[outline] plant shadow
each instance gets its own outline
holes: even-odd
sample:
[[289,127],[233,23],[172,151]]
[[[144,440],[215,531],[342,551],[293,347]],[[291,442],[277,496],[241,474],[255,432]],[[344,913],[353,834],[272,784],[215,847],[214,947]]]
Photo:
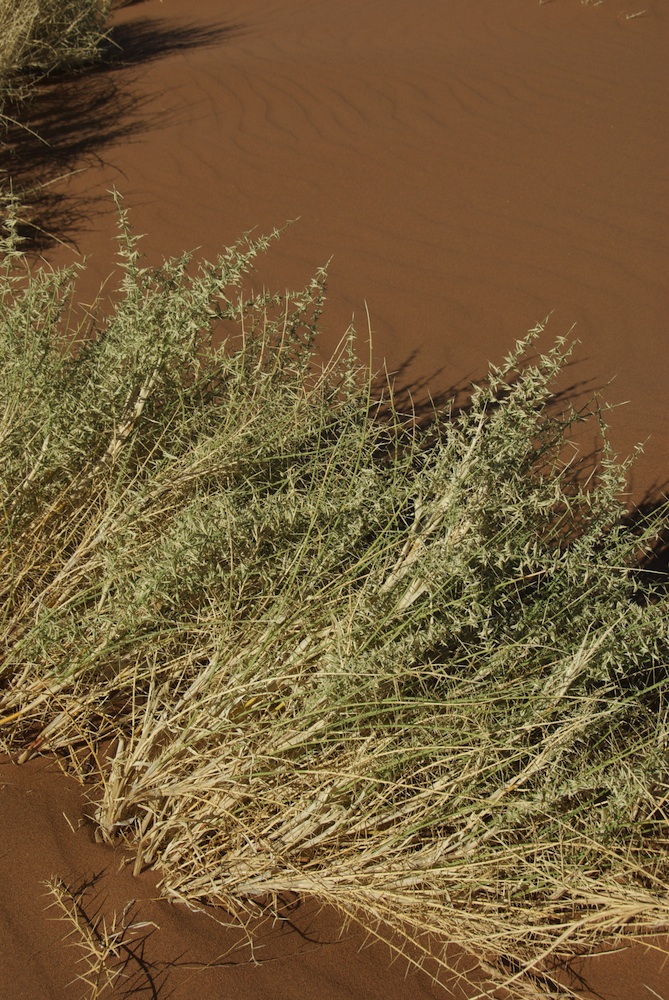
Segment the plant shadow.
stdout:
[[65,939],[80,952],[77,964],[83,962],[87,968],[77,977],[90,988],[95,997],[113,984],[117,996],[147,996],[157,1000],[164,988],[167,971],[159,967],[147,957],[147,944],[159,928],[154,922],[141,920],[137,900],[128,902],[121,914],[109,912],[105,890],[105,871],[100,871],[82,879],[76,885],[69,885],[57,878],[47,885],[53,898],[50,907],[57,907],[57,916],[70,927]]
[[240,25],[174,25],[162,20],[141,18],[112,27],[102,44],[100,60],[73,73],[52,75],[32,86],[27,100],[6,107],[0,133],[5,162],[0,170],[0,202],[13,198],[18,213],[18,232],[25,250],[42,253],[57,243],[76,245],[75,236],[101,207],[102,195],[72,193],[67,182],[73,175],[104,163],[104,150],[160,124],[164,126],[170,119],[170,112],[149,110],[149,97],[139,95],[133,70],[157,59],[198,47],[215,45],[245,29]]

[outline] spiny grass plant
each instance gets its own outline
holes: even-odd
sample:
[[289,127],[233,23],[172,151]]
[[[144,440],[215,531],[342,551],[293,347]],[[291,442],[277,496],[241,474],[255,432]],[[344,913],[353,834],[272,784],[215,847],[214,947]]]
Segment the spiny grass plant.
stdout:
[[641,935],[669,924],[666,843],[668,798],[666,677],[668,636],[666,596],[633,568],[660,528],[659,515],[642,530],[627,528],[619,499],[626,474],[605,448],[596,476],[579,483],[568,435],[581,414],[551,409],[551,388],[569,351],[563,342],[531,359],[539,328],[521,341],[460,412],[438,411],[427,429],[398,413],[389,387],[379,401],[368,369],[356,361],[352,334],[328,364],[319,363],[316,338],[324,287],[322,274],[300,295],[243,296],[244,276],[268,240],[244,240],[199,269],[185,256],[148,271],[122,212],[120,288],[114,308],[87,336],[70,326],[68,303],[77,272],[31,269],[10,239],[0,280],[0,469],[3,601],[0,700],[2,747],[22,761],[37,751],[54,752],[90,784],[99,838],[135,849],[135,870],[158,867],[167,897],[216,903],[237,911],[289,892],[317,897],[384,937],[389,927],[444,964],[443,942],[460,944],[479,960],[491,981],[527,998],[555,989],[549,963],[624,933]]

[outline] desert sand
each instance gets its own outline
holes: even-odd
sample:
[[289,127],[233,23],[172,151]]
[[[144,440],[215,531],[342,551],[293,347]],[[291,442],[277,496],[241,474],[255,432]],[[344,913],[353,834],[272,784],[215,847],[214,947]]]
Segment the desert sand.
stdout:
[[[551,313],[548,336],[572,332],[579,342],[563,388],[575,400],[607,384],[606,400],[619,406],[610,413],[612,443],[621,456],[648,442],[630,474],[631,501],[655,496],[669,478],[666,321],[668,306],[669,8],[665,0],[583,2],[579,0],[385,0],[231,0],[223,5],[213,0],[135,0],[117,11],[107,62],[90,75],[47,87],[34,109],[33,127],[51,146],[27,138],[14,152],[15,171],[51,182],[34,217],[46,261],[62,264],[87,258],[79,301],[91,304],[114,262],[116,217],[109,189],[121,192],[150,261],[191,248],[209,259],[249,228],[264,233],[295,219],[253,277],[274,290],[301,286],[328,260],[330,278],[322,350],[327,354],[354,316],[364,351],[370,321],[374,366],[385,364],[400,386],[436,395],[477,378],[528,329]],[[81,997],[82,950],[61,945],[68,928],[49,905],[44,880],[57,877],[73,890],[89,885],[81,898],[88,915],[126,913],[128,951],[127,980],[119,980],[112,995],[327,1000],[473,995],[453,980],[450,994],[375,944],[353,927],[341,937],[337,917],[308,904],[287,904],[284,919],[261,929],[251,957],[241,931],[160,901],[157,874],[132,878],[121,854],[95,843],[82,792],[46,757],[19,767],[4,759],[0,772],[2,843],[0,998]],[[625,1000],[669,996],[669,967],[658,949],[636,948],[575,963],[573,982],[585,997]]]

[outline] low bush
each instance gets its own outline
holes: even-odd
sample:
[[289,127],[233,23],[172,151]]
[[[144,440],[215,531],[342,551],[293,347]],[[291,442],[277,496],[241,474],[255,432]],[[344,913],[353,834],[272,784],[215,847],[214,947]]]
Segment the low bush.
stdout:
[[219,903],[243,913],[250,901],[293,892],[318,897],[383,936],[388,927],[446,964],[440,942],[459,943],[480,961],[492,981],[530,998],[551,990],[550,961],[622,934],[642,934],[667,924],[667,598],[649,575],[633,571],[661,528],[662,512],[631,529],[620,500],[626,474],[605,446],[596,474],[580,482],[570,435],[575,423],[601,416],[596,404],[576,414],[551,407],[551,388],[569,352],[564,341],[530,359],[540,327],[521,341],[461,410],[437,410],[427,425],[399,412],[389,386],[379,398],[370,372],[356,361],[352,332],[327,364],[320,364],[316,340],[325,282],[321,273],[303,293],[280,298],[244,294],[244,276],[269,240],[244,240],[198,270],[187,256],[147,270],[122,213],[122,275],[115,306],[90,332],[73,327],[68,306],[77,271],[31,269],[10,239],[0,280],[0,474],[3,602],[0,695],[2,748],[22,760],[38,751],[52,751],[91,786],[99,837],[136,850],[136,870],[157,866],[169,897]]

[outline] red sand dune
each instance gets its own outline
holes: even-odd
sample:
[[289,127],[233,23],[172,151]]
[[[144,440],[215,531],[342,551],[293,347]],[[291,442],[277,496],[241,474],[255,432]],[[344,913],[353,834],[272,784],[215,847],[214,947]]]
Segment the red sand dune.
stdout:
[[[118,40],[126,45],[126,64],[55,88],[62,121],[50,134],[52,162],[35,159],[35,170],[78,170],[49,189],[59,200],[46,205],[44,220],[65,245],[46,254],[59,263],[90,257],[81,295],[90,299],[113,263],[115,216],[108,189],[121,191],[151,258],[196,247],[208,258],[253,226],[261,232],[299,217],[258,270],[257,281],[278,289],[300,286],[332,256],[324,351],[340,338],[353,312],[363,333],[368,303],[377,365],[384,359],[402,382],[427,380],[433,393],[482,374],[488,360],[499,360],[518,336],[553,309],[550,330],[557,335],[575,325],[580,345],[563,384],[600,386],[615,378],[606,395],[611,402],[630,401],[611,415],[613,445],[624,455],[640,440],[650,439],[633,473],[634,498],[669,479],[667,315],[669,212],[667,119],[669,4],[666,0],[603,0],[598,5],[575,0],[239,0],[129,4],[117,14]],[[59,944],[66,929],[45,907],[43,880],[56,874],[69,885],[100,875],[84,896],[85,905],[120,913],[131,899],[141,900],[136,920],[152,922],[141,961],[129,962],[139,996],[255,998],[418,998],[443,995],[424,974],[409,973],[379,945],[359,952],[364,936],[353,930],[338,942],[336,919],[306,907],[259,940],[259,966],[249,966],[233,932],[155,899],[155,881],[118,870],[121,857],[93,842],[78,790],[43,761],[17,767],[4,761],[1,771],[2,868],[0,998],[80,997],[82,984],[70,985],[79,953]],[[589,960],[579,967],[595,995],[610,1000],[669,999],[669,976],[658,953],[639,950]]]

